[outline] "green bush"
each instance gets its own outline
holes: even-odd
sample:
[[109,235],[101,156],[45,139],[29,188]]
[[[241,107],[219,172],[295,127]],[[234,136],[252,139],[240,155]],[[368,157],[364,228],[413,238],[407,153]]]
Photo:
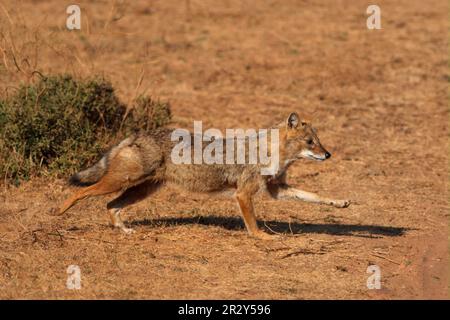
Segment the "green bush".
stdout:
[[140,130],[149,131],[153,130],[157,128],[165,125],[171,117],[170,109],[168,107],[167,103],[163,103],[159,101],[156,101],[147,96],[139,96],[136,100],[134,105],[132,109],[131,120],[127,119],[127,128],[140,128]]
[[111,84],[100,78],[84,80],[77,80],[69,76],[54,76],[41,79],[38,83],[27,86],[21,86],[14,96],[0,101],[0,177],[16,184],[21,180],[37,175],[62,176],[70,174],[96,161],[105,148],[124,136],[137,131],[148,131],[164,125],[170,120],[170,109],[167,103],[157,102],[146,96],[139,97],[128,114],[126,106],[119,101]]

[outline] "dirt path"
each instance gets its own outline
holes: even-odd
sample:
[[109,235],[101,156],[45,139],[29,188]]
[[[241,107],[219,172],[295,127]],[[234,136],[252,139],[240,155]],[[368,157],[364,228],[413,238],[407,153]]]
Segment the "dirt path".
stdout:
[[[255,6],[235,0],[219,3],[215,1],[153,1],[150,7],[146,1],[135,1],[112,7],[110,2],[80,1],[84,16],[81,32],[69,32],[64,29],[65,9],[58,1],[5,3],[10,20],[0,10],[0,28],[5,31],[13,25],[15,45],[21,62],[26,58],[45,72],[68,72],[83,76],[102,73],[112,81],[125,102],[132,98],[143,69],[144,77],[139,90],[172,102],[175,126],[192,128],[192,120],[202,120],[205,126],[220,128],[259,127],[280,119],[293,110],[313,120],[324,145],[334,156],[324,163],[300,162],[289,171],[289,182],[304,189],[339,198],[351,198],[355,203],[345,210],[292,201],[277,202],[261,197],[256,206],[261,225],[283,234],[280,240],[268,242],[250,239],[246,234],[233,200],[186,195],[167,189],[131,208],[125,215],[137,232],[127,237],[111,228],[105,209],[106,199],[90,199],[80,203],[63,218],[51,218],[43,213],[69,195],[70,191],[63,180],[36,179],[17,188],[0,186],[0,298],[286,298],[290,299],[327,298],[397,299],[402,298],[448,298],[449,271],[448,112],[448,1],[377,1],[382,10],[382,30],[366,30],[366,1],[266,1]],[[23,75],[0,64],[0,90],[4,92],[24,79]],[[79,265],[82,278],[82,290],[68,290],[66,286],[68,265]],[[368,265],[377,265],[381,273],[381,290],[369,290],[366,285]],[[35,57],[32,41],[34,31],[38,34],[39,54]],[[29,29],[18,28],[23,20]]]

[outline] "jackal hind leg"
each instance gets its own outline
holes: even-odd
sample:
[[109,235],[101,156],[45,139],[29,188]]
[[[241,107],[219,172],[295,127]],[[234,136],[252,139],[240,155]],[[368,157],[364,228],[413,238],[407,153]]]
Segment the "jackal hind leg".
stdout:
[[90,186],[82,188],[77,191],[71,196],[63,202],[59,209],[55,213],[56,209],[51,209],[50,214],[55,215],[61,215],[70,208],[77,202],[85,198],[94,196],[103,195],[119,191],[123,189],[123,183],[107,176],[105,176],[98,182]]
[[146,181],[138,185],[132,187],[126,190],[118,197],[107,204],[107,208],[112,222],[113,226],[123,231],[125,234],[130,234],[136,231],[131,228],[126,227],[122,220],[120,215],[123,208],[136,203],[144,199],[148,196],[153,193],[159,188],[160,184],[156,182],[152,181]]
[[[78,201],[88,197],[94,196],[103,195],[124,190],[139,183],[146,175],[141,162],[136,159],[139,155],[129,148],[125,148],[118,153],[110,162],[107,170],[103,177],[96,183],[90,186],[82,188],[77,191],[70,197],[64,201],[59,210],[51,209],[50,215],[51,214],[61,215],[70,208]],[[52,212],[57,210],[57,213]]]

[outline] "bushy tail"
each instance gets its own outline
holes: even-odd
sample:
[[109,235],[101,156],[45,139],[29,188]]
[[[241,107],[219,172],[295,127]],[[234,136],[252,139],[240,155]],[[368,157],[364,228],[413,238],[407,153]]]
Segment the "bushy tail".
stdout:
[[85,170],[78,172],[71,176],[69,180],[69,184],[79,186],[88,186],[93,184],[99,181],[105,173],[107,168],[107,160],[108,154],[106,154],[101,160],[91,167]]
[[114,158],[121,149],[128,146],[132,144],[136,137],[132,136],[132,137],[127,138],[122,141],[103,156],[101,160],[91,167],[85,170],[79,172],[73,175],[69,180],[69,184],[79,186],[88,186],[93,184],[99,181],[107,171],[109,159]]

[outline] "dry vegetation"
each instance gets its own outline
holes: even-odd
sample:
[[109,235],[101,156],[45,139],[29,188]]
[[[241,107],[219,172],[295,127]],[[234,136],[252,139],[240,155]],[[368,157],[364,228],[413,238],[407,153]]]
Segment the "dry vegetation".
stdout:
[[[300,162],[290,169],[289,182],[307,190],[356,201],[347,210],[291,201],[278,203],[261,197],[256,209],[262,225],[284,235],[278,241],[261,241],[248,238],[233,200],[188,195],[172,190],[164,190],[128,210],[125,216],[138,232],[128,237],[111,228],[105,209],[106,199],[91,199],[78,204],[63,218],[48,217],[45,212],[72,192],[64,180],[34,179],[17,187],[0,186],[0,298],[277,298],[299,299],[308,298],[448,298],[448,221],[449,217],[448,166],[448,1],[376,1],[382,9],[382,31],[368,31],[365,26],[367,1],[199,1],[79,1],[82,11],[82,31],[65,30],[65,4],[58,1],[2,1],[0,5],[0,95],[11,96],[19,85],[36,82],[37,71],[43,74],[67,73],[78,77],[103,76],[111,81],[122,101],[129,103],[142,94],[170,101],[175,125],[190,128],[194,119],[218,128],[258,127],[295,110],[313,120],[325,146],[334,156],[324,163]],[[66,290],[66,268],[72,264],[80,265],[82,275],[82,290]],[[382,290],[368,290],[366,267],[372,264],[380,265],[382,275]]]
[[41,78],[35,83],[21,85],[13,95],[0,100],[0,178],[7,183],[13,183],[17,186],[23,180],[28,180],[33,177],[42,176],[62,177],[73,173],[98,161],[108,145],[118,141],[135,132],[147,133],[149,131],[165,125],[170,121],[170,107],[168,103],[157,101],[147,96],[137,96],[131,105],[125,106],[117,97],[110,83],[101,78],[83,79],[74,79],[71,75],[44,76],[40,73]]

